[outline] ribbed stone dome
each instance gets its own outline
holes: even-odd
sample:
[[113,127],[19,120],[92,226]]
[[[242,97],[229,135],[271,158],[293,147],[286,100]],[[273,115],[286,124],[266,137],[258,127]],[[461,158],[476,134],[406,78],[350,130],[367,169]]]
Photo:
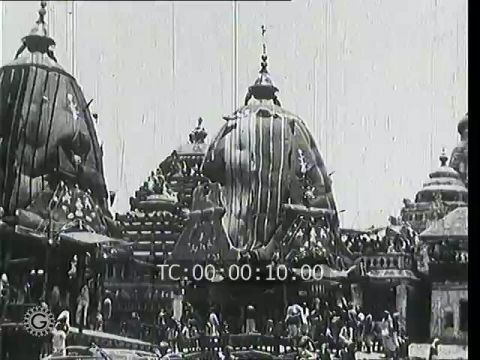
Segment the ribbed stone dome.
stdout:
[[210,145],[204,161],[204,173],[209,179],[222,185],[222,197],[226,212],[223,222],[229,236],[230,246],[237,249],[248,250],[266,246],[281,223],[282,204],[303,204],[308,193],[308,206],[330,211],[335,219],[332,224],[338,225],[335,201],[333,197],[331,182],[322,156],[317,145],[305,123],[300,117],[282,108],[276,94],[277,90],[269,76],[266,63],[267,55],[263,53],[260,74],[254,85],[249,87],[244,106],[236,110],[232,115],[224,117],[225,123]]
[[103,171],[102,154],[98,141],[93,120],[83,93],[75,78],[64,70],[58,63],[51,48],[56,43],[48,34],[44,18],[46,2],[42,1],[38,19],[35,26],[30,33],[22,39],[22,44],[12,62],[0,68],[0,138],[0,194],[3,195],[0,202],[8,214],[13,214],[15,210],[27,207],[36,196],[45,191],[54,189],[60,180],[79,186],[80,190],[89,191],[96,202],[107,211],[107,193]]

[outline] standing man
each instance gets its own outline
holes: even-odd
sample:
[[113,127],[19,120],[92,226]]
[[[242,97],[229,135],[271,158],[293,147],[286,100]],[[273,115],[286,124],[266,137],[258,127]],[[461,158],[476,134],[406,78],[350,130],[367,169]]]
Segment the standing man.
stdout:
[[178,289],[174,291],[173,296],[172,304],[173,314],[173,319],[178,323],[180,323],[182,318],[183,312],[183,293],[182,289]]
[[288,336],[292,338],[294,338],[298,337],[299,333],[299,329],[302,323],[302,308],[297,304],[292,304],[294,305],[290,305],[287,309],[287,314],[285,320],[285,322],[287,326],[288,332]]
[[219,336],[219,329],[220,323],[214,307],[212,306],[210,311],[208,323],[210,328],[210,335],[213,336]]
[[255,311],[255,307],[252,305],[248,305],[246,311],[246,315],[245,332],[248,334],[257,332],[256,330]]
[[69,323],[69,311],[63,311],[59,316],[56,323],[53,331],[52,332],[52,343],[53,351],[52,356],[66,356],[66,338],[68,334],[70,326]]
[[107,331],[108,325],[107,325],[109,322],[112,316],[112,303],[110,297],[110,293],[107,293],[107,294],[103,302],[102,311],[103,309],[103,324],[105,331]]
[[89,304],[89,289],[87,285],[85,284],[82,288],[79,295],[77,303],[76,315],[76,319],[77,326],[82,327],[86,327],[87,325],[88,312]]

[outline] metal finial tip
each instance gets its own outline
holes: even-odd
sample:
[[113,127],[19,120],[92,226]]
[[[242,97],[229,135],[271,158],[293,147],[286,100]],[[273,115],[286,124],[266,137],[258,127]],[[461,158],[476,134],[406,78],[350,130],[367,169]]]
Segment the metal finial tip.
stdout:
[[40,5],[41,7],[38,12],[39,15],[39,19],[37,20],[37,24],[45,24],[44,18],[46,14],[46,9],[47,2],[45,1],[41,1]]

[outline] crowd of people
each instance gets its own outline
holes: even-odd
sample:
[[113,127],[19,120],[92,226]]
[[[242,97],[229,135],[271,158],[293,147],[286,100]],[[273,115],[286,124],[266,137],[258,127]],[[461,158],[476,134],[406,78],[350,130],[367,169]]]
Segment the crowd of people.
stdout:
[[[322,359],[340,358],[346,360],[355,359],[355,352],[384,352],[388,359],[398,359],[405,356],[408,340],[402,326],[399,314],[386,311],[382,319],[375,319],[369,314],[343,299],[336,304],[317,298],[309,305],[305,302],[301,304],[292,304],[286,309],[284,318],[276,321],[272,319],[259,319],[255,308],[252,304],[245,307],[241,335],[234,334],[226,320],[228,316],[222,313],[217,306],[212,306],[207,314],[201,314],[189,303],[174,297],[171,308],[161,308],[153,324],[144,324],[136,311],[131,314],[131,319],[121,322],[120,331],[121,335],[139,338],[162,346],[164,352],[198,351],[211,345],[214,337],[219,348],[235,345],[241,347],[255,346],[269,348],[274,352],[280,352],[280,346],[297,352],[306,358],[310,356]],[[106,296],[104,303],[104,319],[112,319],[112,300]],[[245,335],[257,335],[255,344]]]
[[[103,291],[100,297],[95,284],[95,275],[87,272],[80,277],[80,266],[88,270],[90,254],[86,253],[80,265],[76,255],[70,259],[65,283],[51,286],[47,290],[44,285],[45,273],[43,269],[33,270],[23,277],[16,276],[10,284],[7,274],[3,274],[0,279],[2,315],[7,304],[40,303],[49,307],[59,319],[54,332],[54,348],[60,348],[71,322],[78,327],[113,333],[142,340],[163,346],[165,351],[187,351],[204,347],[215,337],[225,349],[236,334],[260,335],[265,345],[278,352],[282,345],[308,355],[316,353],[319,359],[329,359],[336,357],[343,359],[353,359],[356,351],[373,352],[384,351],[388,359],[399,359],[405,354],[407,340],[398,313],[385,312],[383,319],[375,319],[363,309],[355,306],[343,299],[339,302],[316,298],[310,303],[292,304],[286,309],[284,318],[260,319],[254,306],[245,306],[240,332],[235,326],[230,327],[227,316],[215,305],[207,313],[198,311],[178,294],[168,297],[159,290],[153,290],[141,294],[136,290],[119,289],[113,292]],[[342,240],[348,250],[354,254],[413,252],[416,245],[415,235],[391,233],[383,236],[373,232],[349,235],[343,233]]]
[[406,232],[403,234],[399,233],[393,234],[380,234],[377,232],[364,233],[344,234],[340,237],[345,246],[352,254],[367,255],[372,255],[378,253],[405,253],[414,254],[416,244],[417,243],[416,234]]

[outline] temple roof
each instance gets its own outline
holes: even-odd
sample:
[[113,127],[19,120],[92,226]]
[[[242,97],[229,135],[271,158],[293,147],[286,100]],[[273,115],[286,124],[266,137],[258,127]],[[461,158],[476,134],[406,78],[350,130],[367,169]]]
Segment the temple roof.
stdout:
[[443,218],[434,222],[433,224],[420,234],[420,237],[424,239],[430,238],[434,239],[449,238],[463,238],[468,240],[468,207],[464,206],[463,207],[459,207],[448,214]]
[[446,155],[444,151],[443,151],[439,158],[440,162],[440,167],[432,172],[429,176],[430,179],[447,178],[457,179],[459,180],[461,179],[459,174],[456,170],[449,166],[447,166],[448,157]]
[[[463,182],[459,173],[454,169],[447,165],[448,158],[446,155],[444,148],[439,158],[440,162],[440,167],[429,174],[429,179],[423,184],[423,188],[417,193],[417,201],[420,195],[428,194],[443,193],[447,192],[463,194],[468,194],[468,190]],[[420,200],[415,202],[421,202]]]
[[468,193],[467,189],[464,185],[447,183],[441,182],[443,183],[431,184],[425,185],[422,190],[419,191],[419,195],[420,193],[429,192],[440,192],[444,191],[445,192],[449,191],[463,193]]
[[[85,194],[79,197],[78,207],[86,208],[85,201],[91,202],[92,207],[99,206],[102,210],[94,213],[97,217],[110,217],[107,204],[107,192],[103,170],[103,154],[99,145],[92,117],[83,93],[76,80],[58,65],[52,49],[56,42],[49,36],[45,19],[47,2],[42,0],[38,18],[33,29],[22,40],[14,61],[0,69],[0,75],[2,79],[1,96],[5,101],[0,110],[0,119],[13,130],[2,133],[1,152],[12,155],[1,160],[1,167],[7,170],[0,174],[0,181],[3,185],[2,192],[2,204],[8,216],[14,216],[17,209],[25,209],[41,196],[51,195],[59,183],[64,182],[69,191],[74,192],[76,186]],[[39,215],[45,219],[48,201],[43,201],[37,210]],[[68,212],[60,217],[66,221],[72,212]],[[98,224],[94,228],[96,232],[105,232]],[[93,214],[84,213],[85,218]],[[17,101],[6,100],[16,98]]]

